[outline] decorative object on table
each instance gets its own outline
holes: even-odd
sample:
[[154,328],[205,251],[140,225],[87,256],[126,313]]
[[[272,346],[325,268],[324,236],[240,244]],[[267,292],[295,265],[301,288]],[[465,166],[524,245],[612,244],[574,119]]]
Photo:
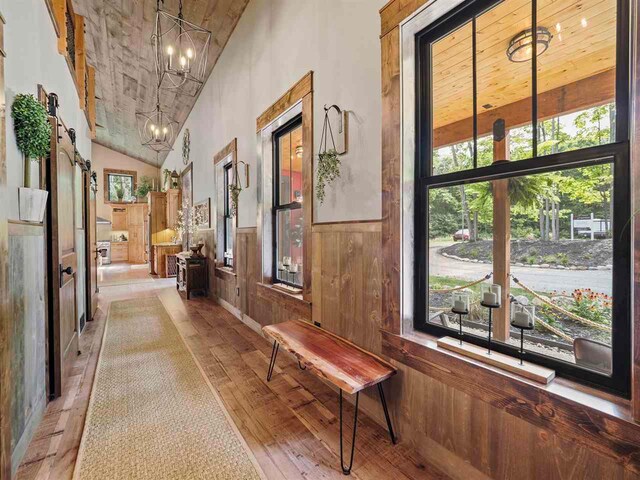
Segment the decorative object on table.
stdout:
[[170,188],[171,188],[171,183],[170,185],[169,180],[171,177],[171,172],[169,169],[165,168],[162,173],[163,173],[162,187],[160,191],[164,191]]
[[183,135],[182,156],[183,164],[186,165],[189,163],[190,151],[190,129],[186,128]]
[[488,345],[488,355],[491,355],[491,345],[492,323],[492,310],[495,309],[500,308],[501,288],[499,284],[488,285],[484,284],[481,287],[481,305],[489,309]]
[[200,26],[185,20],[183,14],[183,0],[179,0],[177,17],[161,9],[161,1],[157,2],[155,25],[152,41],[155,53],[156,63],[156,72],[159,88],[173,91],[181,95],[196,96],[206,79],[209,48],[211,41],[211,32]]
[[204,243],[200,242],[198,244],[194,245],[191,246],[190,249],[192,253],[192,255],[197,256],[203,256],[201,253],[202,248],[204,247]]
[[201,209],[196,209],[195,206],[190,206],[188,201],[183,203],[182,209],[178,210],[178,220],[175,229],[179,237],[187,247],[194,245],[195,237],[199,229],[198,225],[204,222]]
[[523,304],[512,299],[511,306],[511,326],[520,329],[520,365],[523,365],[523,359],[524,353],[523,342],[524,330],[533,330],[535,326],[535,305]]
[[[321,204],[324,202],[325,194],[325,188],[337,179],[340,175],[341,159],[338,157],[347,153],[347,124],[348,124],[346,112],[342,111],[336,104],[329,107],[324,105],[325,114],[318,155],[317,173],[316,196]],[[339,123],[338,133],[344,140],[344,147],[340,152],[337,148],[329,115],[330,110],[336,110],[340,116]],[[329,139],[332,144],[329,146]]]
[[462,291],[457,291],[452,293],[452,313],[459,315],[459,326],[460,344],[462,344],[463,331],[462,326],[462,315],[469,315],[470,299],[470,293]]
[[193,206],[196,211],[196,217],[199,223],[196,224],[197,229],[200,230],[207,229],[211,228],[210,219],[210,209],[211,211],[210,202],[210,198],[197,203]]

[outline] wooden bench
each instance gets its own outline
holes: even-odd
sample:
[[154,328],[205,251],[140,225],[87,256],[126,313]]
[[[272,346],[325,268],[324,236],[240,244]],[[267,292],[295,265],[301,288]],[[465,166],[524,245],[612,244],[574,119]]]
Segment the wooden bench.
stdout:
[[[264,334],[274,340],[267,378],[267,382],[271,379],[280,345],[298,359],[299,367],[304,370],[308,370],[324,380],[339,388],[340,422],[340,450],[342,471],[346,475],[350,474],[353,463],[358,411],[359,391],[377,384],[379,394],[391,440],[395,445],[396,439],[393,431],[381,382],[396,374],[397,370],[394,366],[348,341],[323,329],[303,321],[295,320],[262,327]],[[343,456],[343,426],[342,403],[343,391],[356,395],[353,433],[349,466],[345,466]]]

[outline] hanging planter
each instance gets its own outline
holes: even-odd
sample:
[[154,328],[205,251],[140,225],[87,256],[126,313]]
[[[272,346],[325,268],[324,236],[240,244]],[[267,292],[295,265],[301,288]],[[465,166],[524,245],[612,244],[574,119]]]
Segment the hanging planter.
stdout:
[[233,184],[229,185],[229,189],[231,198],[231,216],[237,216],[239,201],[239,196],[243,188],[240,181],[238,171],[238,163],[242,163],[245,167],[245,186],[244,188],[248,188],[249,184],[249,166],[243,161],[236,161],[234,164],[234,180]]
[[[346,149],[342,152],[337,151],[336,145],[329,117],[329,111],[334,107],[342,117],[343,113],[339,107],[333,105],[328,108],[325,105],[325,114],[318,155],[316,192],[316,196],[321,205],[324,201],[326,187],[331,185],[341,174],[340,170],[341,164],[340,155],[346,154]],[[340,134],[344,130],[341,122],[340,129]],[[329,141],[331,142],[329,149]]]
[[26,158],[35,161],[39,161],[39,159],[48,155],[50,151],[52,128],[45,108],[32,94],[18,94],[13,101],[11,114],[14,121],[14,129],[17,145],[20,151],[24,154]]

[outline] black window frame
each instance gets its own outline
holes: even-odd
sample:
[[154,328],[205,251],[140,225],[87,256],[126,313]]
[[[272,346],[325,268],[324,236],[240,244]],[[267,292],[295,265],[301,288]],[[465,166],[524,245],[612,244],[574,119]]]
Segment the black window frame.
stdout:
[[[558,375],[630,399],[631,389],[631,238],[629,219],[631,212],[629,105],[629,67],[630,61],[629,0],[617,0],[615,105],[616,109],[615,139],[612,143],[543,156],[537,156],[537,64],[535,48],[532,60],[532,109],[533,153],[532,158],[509,162],[500,162],[484,167],[477,167],[477,104],[475,34],[473,39],[473,111],[474,159],[473,168],[432,176],[432,161],[431,74],[430,45],[468,22],[472,22],[472,28],[475,33],[475,18],[503,1],[468,0],[417,34],[415,38],[416,52],[416,111],[414,219],[415,238],[414,247],[415,268],[414,289],[414,328],[433,335],[460,338],[455,330],[427,322],[429,264],[428,259],[428,190],[432,188],[467,184],[483,181],[562,170],[606,163],[613,164],[613,256],[612,282],[614,303],[612,311],[612,374],[607,375],[527,350],[527,357],[533,362],[555,369]],[[517,355],[517,349],[506,344],[491,342],[495,350],[510,355]],[[486,347],[488,340],[466,334],[465,340]],[[532,24],[536,24],[537,0],[532,0]]]
[[277,246],[278,240],[277,216],[279,211],[290,211],[302,209],[302,203],[294,201],[284,204],[280,204],[280,155],[279,140],[283,136],[302,126],[302,114],[299,114],[274,131],[272,135],[273,141],[273,194],[272,221],[273,228],[272,243],[272,252],[273,258],[272,277],[274,283],[282,283],[291,287],[298,288],[303,288],[304,284],[304,280],[302,272],[298,272],[302,282],[298,284],[282,279],[278,278],[277,273],[278,259],[277,254],[278,250]]
[[229,245],[227,244],[228,232],[228,220],[233,221],[233,216],[231,213],[231,208],[229,200],[230,196],[229,186],[230,188],[229,177],[229,172],[233,176],[234,161],[233,160],[224,165],[223,164],[224,187],[224,200],[223,223],[223,265],[226,267],[233,268],[233,255],[230,259],[227,255]]

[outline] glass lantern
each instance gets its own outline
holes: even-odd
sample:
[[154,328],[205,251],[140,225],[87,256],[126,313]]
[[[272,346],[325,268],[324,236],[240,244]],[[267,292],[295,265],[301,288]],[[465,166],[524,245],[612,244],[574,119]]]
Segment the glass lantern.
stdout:
[[518,303],[512,303],[511,308],[511,324],[518,328],[533,329],[535,325],[535,305],[525,305]]
[[462,314],[469,314],[470,299],[470,295],[468,292],[458,291],[452,293],[452,302],[451,304],[453,313]]
[[494,284],[490,285],[486,284],[481,284],[481,295],[480,299],[483,304],[495,307],[500,306],[501,294],[501,286],[498,284]]

